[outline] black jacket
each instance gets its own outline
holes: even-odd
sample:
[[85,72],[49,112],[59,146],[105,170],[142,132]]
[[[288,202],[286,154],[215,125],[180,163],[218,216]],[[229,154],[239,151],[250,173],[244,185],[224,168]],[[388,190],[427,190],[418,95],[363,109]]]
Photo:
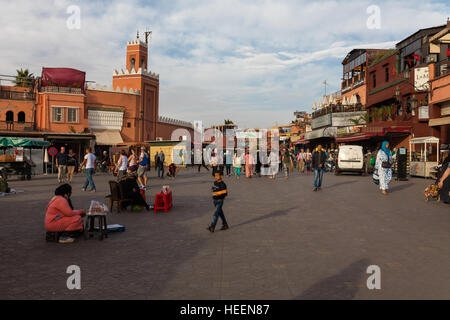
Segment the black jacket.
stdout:
[[227,195],[227,188],[226,184],[222,181],[219,182],[215,181],[213,187],[212,186],[213,195],[213,199],[215,200],[224,199]]
[[322,169],[323,168],[326,161],[326,156],[325,152],[321,151],[314,151],[312,154],[312,167],[313,169],[318,168],[320,168],[320,164],[322,165]]

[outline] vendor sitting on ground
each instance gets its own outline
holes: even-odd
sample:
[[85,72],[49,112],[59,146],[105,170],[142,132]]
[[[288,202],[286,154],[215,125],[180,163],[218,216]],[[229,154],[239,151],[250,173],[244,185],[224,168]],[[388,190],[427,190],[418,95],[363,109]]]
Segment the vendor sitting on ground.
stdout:
[[174,163],[171,163],[168,167],[168,169],[167,176],[174,179],[178,168],[177,167]]
[[45,226],[47,232],[60,232],[62,233],[59,239],[59,243],[71,243],[75,241],[74,237],[83,233],[83,222],[82,217],[86,214],[84,210],[74,210],[70,198],[72,191],[70,184],[64,184],[56,188],[54,197],[50,201],[46,209]]
[[119,181],[120,186],[121,184],[124,195],[123,194],[124,198],[128,199],[132,199],[131,203],[124,202],[122,209],[124,209],[131,204],[132,207],[136,206],[144,207],[148,210],[150,210],[149,205],[145,201],[140,192],[140,189],[137,182],[137,175],[134,171],[133,173],[129,173],[125,176],[123,176]]

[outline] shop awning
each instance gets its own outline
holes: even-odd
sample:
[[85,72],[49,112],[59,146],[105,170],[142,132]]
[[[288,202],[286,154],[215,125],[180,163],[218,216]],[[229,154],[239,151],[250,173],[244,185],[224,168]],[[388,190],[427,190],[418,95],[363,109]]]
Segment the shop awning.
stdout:
[[293,144],[296,145],[306,144],[310,143],[310,141],[305,139],[300,139],[302,140],[298,140]]
[[343,137],[338,137],[336,138],[336,142],[349,142],[365,140],[369,139],[373,137],[378,136],[378,134],[374,133],[368,133],[364,134],[360,134],[351,136]]
[[2,137],[4,138],[0,138],[0,147],[17,147],[38,148],[42,148],[50,146],[50,143],[47,141],[37,140],[18,138]]
[[429,126],[437,126],[446,125],[450,124],[450,117],[441,117],[443,118],[431,119],[429,121]]
[[114,146],[123,142],[122,136],[118,130],[104,130],[102,131],[95,131],[94,134],[96,137],[96,144],[99,145],[107,145]]

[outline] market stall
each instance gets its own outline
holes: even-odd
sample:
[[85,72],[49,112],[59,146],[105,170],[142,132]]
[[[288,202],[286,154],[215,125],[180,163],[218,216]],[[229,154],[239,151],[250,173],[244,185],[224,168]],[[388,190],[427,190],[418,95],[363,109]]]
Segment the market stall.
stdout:
[[414,138],[410,140],[410,175],[413,176],[426,177],[424,178],[432,177],[432,168],[438,165],[439,161],[439,139],[435,137],[431,136],[427,137]]
[[[43,149],[51,144],[47,141],[33,140],[29,139],[15,138],[4,137],[0,139],[0,148],[3,152],[0,156],[0,167],[4,167],[8,175],[20,175],[23,180],[26,179],[30,180],[32,175],[32,167],[35,165],[31,158],[31,149]],[[29,158],[27,158],[25,150],[29,149]]]

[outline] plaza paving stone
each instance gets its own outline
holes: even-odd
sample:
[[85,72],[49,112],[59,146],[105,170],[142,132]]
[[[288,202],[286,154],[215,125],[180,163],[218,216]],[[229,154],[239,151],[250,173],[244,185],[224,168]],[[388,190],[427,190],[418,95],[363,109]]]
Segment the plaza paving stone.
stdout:
[[[281,176],[277,179],[257,178],[236,180],[224,177],[230,192],[223,209],[231,228],[211,234],[205,229],[211,220],[213,209],[210,190],[213,179],[209,173],[184,168],[176,180],[158,180],[151,171],[149,195],[152,199],[164,184],[171,185],[174,197],[174,207],[169,213],[137,212],[114,212],[108,215],[108,224],[118,223],[126,226],[126,232],[114,234],[104,241],[79,239],[73,244],[45,243],[44,219],[46,206],[56,187],[56,176],[38,176],[29,181],[10,181],[11,187],[25,192],[0,198],[0,299],[401,299],[420,298],[450,299],[450,205],[424,201],[423,190],[432,181],[416,178],[401,182],[392,181],[390,194],[384,197],[368,176],[325,174],[323,191],[312,192],[312,175],[295,173],[288,181]],[[73,203],[76,208],[88,208],[91,199],[106,202],[105,196],[109,193],[107,181],[113,177],[98,173],[94,178],[98,193],[80,192],[84,177],[78,174],[73,181]],[[81,290],[68,290],[66,268],[73,263],[81,268]],[[366,286],[368,265],[378,265],[381,269],[381,290],[369,290]]]

